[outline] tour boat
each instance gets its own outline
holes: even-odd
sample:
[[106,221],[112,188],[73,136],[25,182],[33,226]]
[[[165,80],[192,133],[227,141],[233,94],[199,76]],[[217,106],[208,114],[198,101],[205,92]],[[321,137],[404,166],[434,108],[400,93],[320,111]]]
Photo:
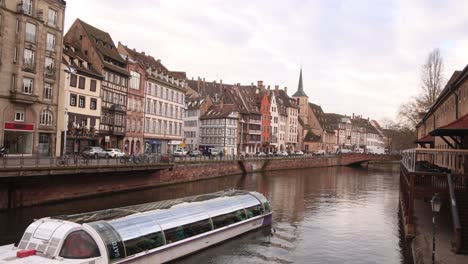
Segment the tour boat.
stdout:
[[122,263],[161,263],[176,259],[252,230],[272,224],[272,214],[270,204],[261,193],[235,190],[225,191],[177,199],[144,204],[87,213],[43,218],[35,221],[27,228],[19,243],[0,247],[0,263],[57,263],[70,264],[87,263],[91,264]]

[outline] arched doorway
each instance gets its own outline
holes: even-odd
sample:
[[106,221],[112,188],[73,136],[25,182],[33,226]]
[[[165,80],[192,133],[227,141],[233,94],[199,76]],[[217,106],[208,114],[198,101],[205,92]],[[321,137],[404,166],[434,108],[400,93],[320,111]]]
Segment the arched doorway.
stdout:
[[124,147],[124,152],[127,153],[129,152],[129,140],[125,140]]
[[138,139],[136,143],[135,153],[138,154],[140,153],[140,142]]
[[131,141],[130,154],[134,154],[134,147],[135,143],[134,140]]

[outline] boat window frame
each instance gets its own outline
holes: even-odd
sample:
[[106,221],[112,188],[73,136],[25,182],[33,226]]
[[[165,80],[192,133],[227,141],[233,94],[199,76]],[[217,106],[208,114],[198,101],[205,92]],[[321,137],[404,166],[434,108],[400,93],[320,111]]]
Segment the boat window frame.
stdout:
[[[102,257],[101,252],[97,242],[93,237],[92,235],[87,232],[87,231],[82,229],[78,229],[73,231],[69,233],[63,241],[58,256],[63,258],[66,259],[89,259],[93,258]],[[85,238],[81,237],[81,239],[84,239],[92,243],[91,246],[95,248],[91,250],[95,251],[91,254],[90,254],[83,256],[71,256],[70,253],[68,255],[64,256],[64,250],[73,251],[78,249],[74,248],[76,249],[69,249],[70,244],[68,243],[70,239],[78,234],[85,235]],[[71,243],[72,247],[77,245],[75,243]]]

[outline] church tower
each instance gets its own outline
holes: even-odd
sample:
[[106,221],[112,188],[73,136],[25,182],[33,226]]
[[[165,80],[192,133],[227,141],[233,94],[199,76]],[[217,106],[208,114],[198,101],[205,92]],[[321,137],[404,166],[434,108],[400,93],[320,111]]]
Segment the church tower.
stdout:
[[298,89],[294,95],[292,96],[297,102],[300,108],[299,112],[299,116],[307,125],[308,121],[308,117],[307,119],[308,111],[308,97],[304,91],[303,87],[302,72],[302,68],[301,66],[300,73],[298,87]]

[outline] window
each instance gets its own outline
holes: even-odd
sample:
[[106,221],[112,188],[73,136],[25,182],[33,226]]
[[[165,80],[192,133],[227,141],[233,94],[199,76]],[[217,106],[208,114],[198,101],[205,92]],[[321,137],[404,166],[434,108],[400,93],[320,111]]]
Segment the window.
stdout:
[[54,59],[50,57],[46,57],[45,60],[45,64],[46,70],[50,71],[54,70],[54,63],[55,65]]
[[44,99],[46,99],[51,100],[53,96],[52,93],[53,89],[52,91],[52,85],[49,83],[44,83],[44,95],[43,93]]
[[26,41],[34,43],[36,42],[36,25],[28,22],[26,22],[25,39]]
[[91,98],[90,101],[90,109],[92,110],[96,110],[97,108],[97,99],[93,98]]
[[71,74],[70,79],[70,86],[72,87],[76,87],[77,85],[77,75],[73,74]]
[[70,94],[70,106],[76,106],[77,104],[77,95],[75,94]]
[[245,210],[238,210],[238,211],[218,216],[212,218],[213,224],[215,229],[230,225],[241,221],[246,219],[246,215],[244,211]]
[[166,238],[166,242],[167,244],[171,243],[204,233],[212,230],[212,227],[210,222],[209,219],[205,219],[207,220],[203,220],[185,225],[179,226],[175,228],[164,230],[164,233]]
[[46,48],[47,50],[54,51],[55,49],[56,40],[56,36],[54,34],[48,33],[47,32]]
[[57,19],[58,15],[57,11],[53,10],[54,9],[49,9],[48,12],[48,25],[51,26],[55,27],[57,24]]
[[22,3],[22,10],[24,14],[32,15],[32,0],[23,0]]
[[30,94],[32,94],[33,88],[33,79],[27,78],[23,78],[23,93]]
[[48,126],[52,125],[52,112],[48,110],[44,110],[41,112],[40,119],[40,125],[44,125]]
[[85,104],[86,100],[84,96],[79,96],[79,103],[78,101],[79,105],[77,105],[81,108],[85,108]]
[[138,90],[140,89],[140,74],[136,72],[132,71],[131,70],[130,88]]
[[85,78],[81,76],[79,78],[78,88],[83,89],[85,89]]
[[24,109],[19,107],[18,106],[15,110],[15,117],[14,121],[19,122],[23,122],[24,120]]
[[60,257],[74,259],[84,259],[98,257],[100,256],[99,248],[91,236],[84,231],[82,230],[70,233],[64,242],[62,248],[60,252]]
[[35,53],[33,50],[28,49],[24,49],[24,64],[29,66],[33,66],[34,65],[34,61]]
[[91,80],[90,85],[90,91],[96,91],[96,88],[97,84],[96,80]]

